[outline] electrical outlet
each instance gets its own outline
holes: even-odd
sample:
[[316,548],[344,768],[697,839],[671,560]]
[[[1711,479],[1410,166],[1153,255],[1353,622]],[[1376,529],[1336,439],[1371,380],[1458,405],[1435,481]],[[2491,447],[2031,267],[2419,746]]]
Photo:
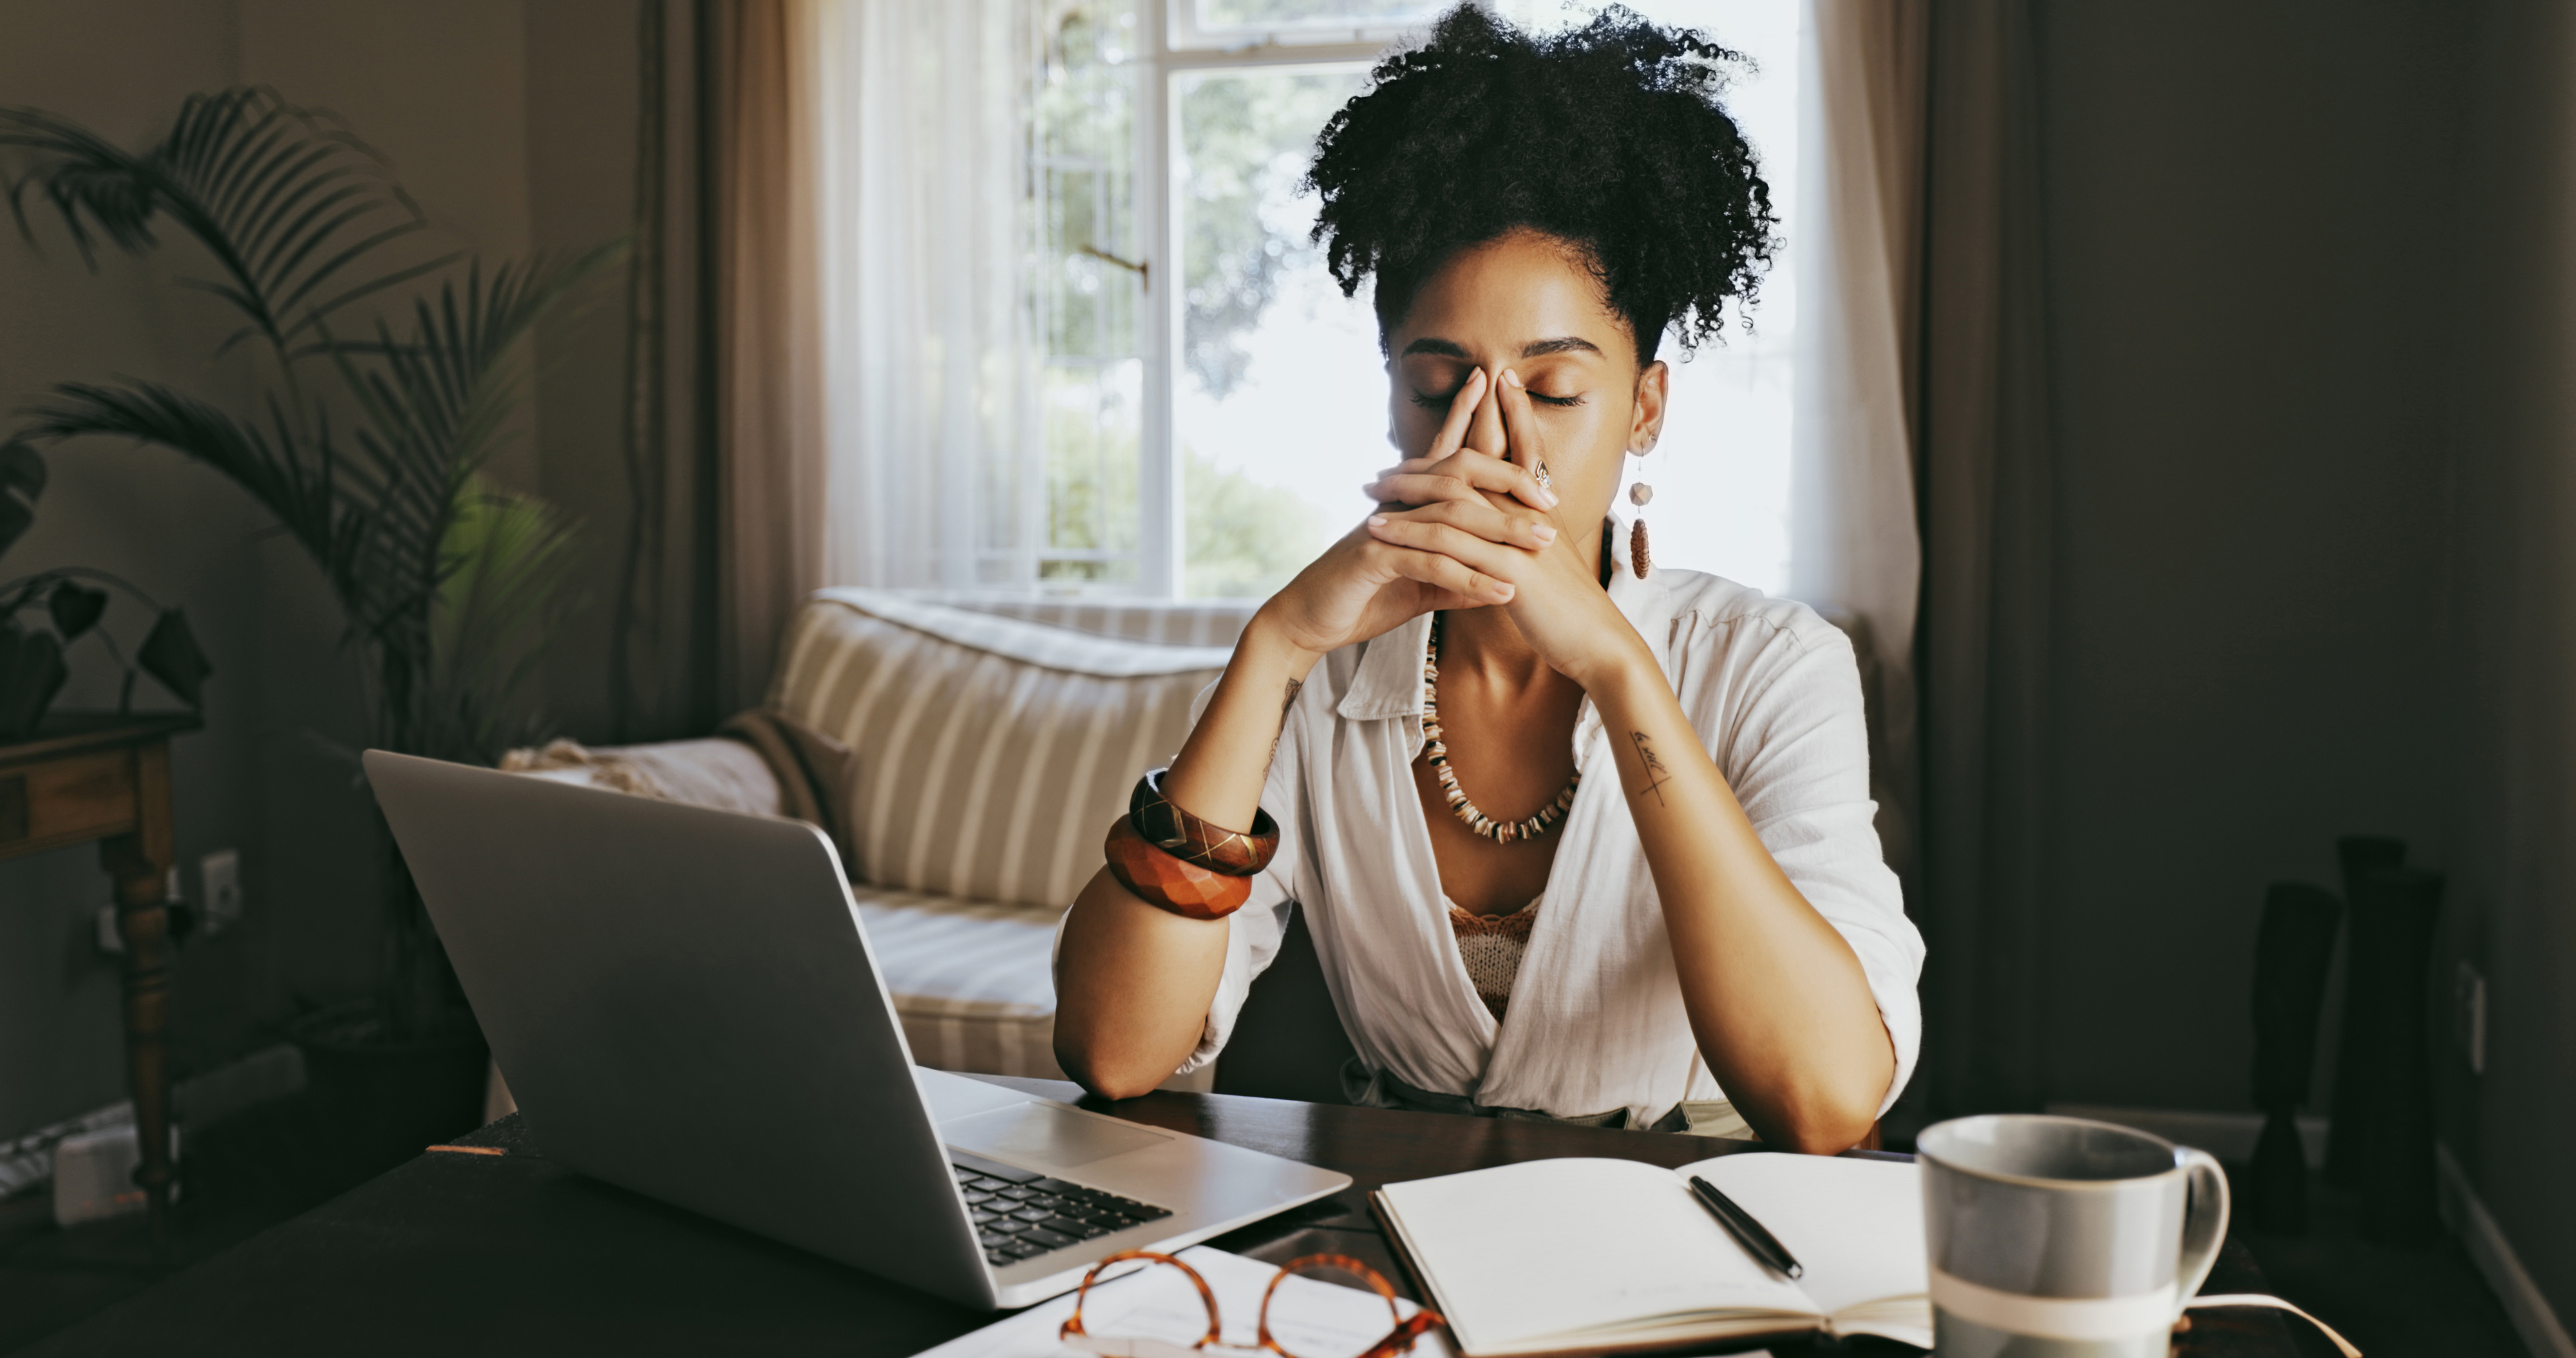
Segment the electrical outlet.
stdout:
[[200,863],[202,922],[208,934],[219,933],[239,922],[243,905],[238,853],[230,848],[204,855]]
[[2468,961],[2457,963],[2454,991],[2454,1020],[2455,1034],[2470,1072],[2483,1075],[2486,1043],[2486,986],[2482,974]]
[[120,956],[125,953],[126,947],[120,928],[119,907],[113,903],[96,906],[95,917],[96,944],[102,953]]

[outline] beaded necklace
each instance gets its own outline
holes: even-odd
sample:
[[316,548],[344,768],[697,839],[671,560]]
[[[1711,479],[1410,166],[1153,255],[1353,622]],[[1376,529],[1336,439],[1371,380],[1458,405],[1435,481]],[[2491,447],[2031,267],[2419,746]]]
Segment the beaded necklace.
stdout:
[[1452,811],[1475,834],[1498,843],[1533,840],[1549,832],[1563,818],[1574,799],[1581,780],[1579,768],[1552,803],[1531,816],[1517,822],[1497,822],[1474,806],[1460,788],[1449,761],[1437,710],[1436,688],[1441,622],[1439,615],[1434,613],[1423,668],[1424,688],[1423,725],[1427,756]]

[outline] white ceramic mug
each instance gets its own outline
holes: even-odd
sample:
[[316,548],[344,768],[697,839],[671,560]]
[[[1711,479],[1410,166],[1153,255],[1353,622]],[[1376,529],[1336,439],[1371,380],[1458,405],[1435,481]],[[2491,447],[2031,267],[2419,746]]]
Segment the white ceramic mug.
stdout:
[[1923,1176],[1936,1350],[1944,1358],[2164,1358],[2180,1311],[2205,1281],[2225,1237],[2230,1205],[2225,1174],[2213,1156],[2132,1129],[2082,1119],[1999,1113],[1953,1120],[1926,1129],[1916,1140]]

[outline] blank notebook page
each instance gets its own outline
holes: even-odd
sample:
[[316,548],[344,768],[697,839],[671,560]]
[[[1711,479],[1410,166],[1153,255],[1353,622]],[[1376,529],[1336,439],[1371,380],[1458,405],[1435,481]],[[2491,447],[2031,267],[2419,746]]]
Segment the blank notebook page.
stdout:
[[1751,1152],[1686,1165],[1677,1174],[1701,1176],[1763,1224],[1803,1265],[1802,1289],[1829,1315],[1875,1302],[1924,1296],[1928,1283],[1920,1170],[1914,1163]]
[[1653,1318],[1746,1311],[1810,1315],[1818,1309],[1797,1287],[1772,1276],[1731,1241],[1672,1171],[1639,1162],[1591,1159],[1534,1161],[1388,1186],[1382,1191],[1397,1214],[1416,1261],[1453,1322],[1472,1321],[1459,1329],[1464,1348],[1490,1350]]

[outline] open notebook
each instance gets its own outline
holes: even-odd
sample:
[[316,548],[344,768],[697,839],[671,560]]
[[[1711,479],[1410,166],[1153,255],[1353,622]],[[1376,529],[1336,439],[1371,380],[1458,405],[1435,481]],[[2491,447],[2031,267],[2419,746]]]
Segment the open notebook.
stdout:
[[[1387,1185],[1373,1197],[1382,1218],[1467,1357],[1667,1349],[1725,1339],[1803,1332],[1870,1334],[1929,1349],[1932,1335],[1919,1170],[1908,1162],[1744,1152],[1669,1170],[1625,1159],[1550,1159]],[[1762,1223],[1804,1267],[1795,1282],[1766,1269],[1733,1240],[1686,1188],[1690,1174],[1702,1176]]]

